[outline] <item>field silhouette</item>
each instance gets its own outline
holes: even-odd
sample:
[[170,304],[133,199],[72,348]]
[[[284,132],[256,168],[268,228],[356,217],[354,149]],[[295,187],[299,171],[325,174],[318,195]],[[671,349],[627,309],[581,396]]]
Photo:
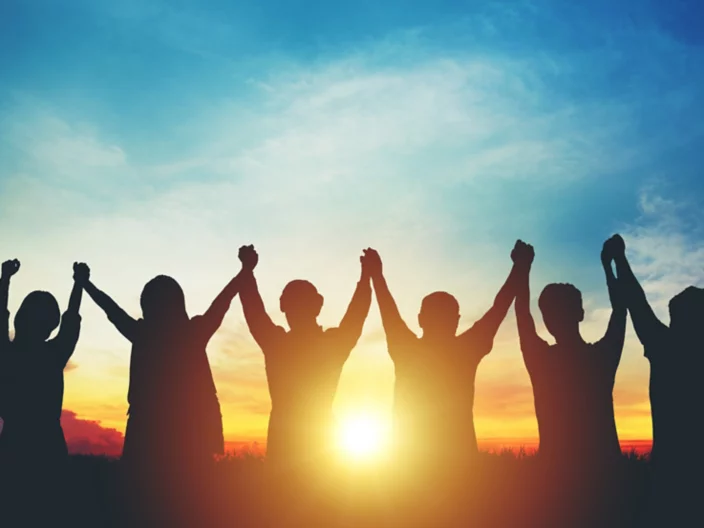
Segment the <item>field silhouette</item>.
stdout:
[[134,490],[123,484],[121,462],[114,458],[77,455],[71,456],[61,485],[64,491],[62,506],[50,511],[41,511],[45,497],[33,496],[34,504],[11,503],[13,486],[4,481],[0,519],[3,526],[32,526],[45,525],[105,527],[132,526],[325,526],[331,527],[446,526],[646,526],[649,518],[648,497],[651,477],[648,457],[633,451],[624,454],[617,470],[612,471],[612,487],[595,489],[581,475],[570,475],[569,467],[557,473],[547,470],[536,455],[505,450],[498,452],[480,452],[472,467],[447,469],[412,467],[402,462],[353,465],[328,465],[306,475],[276,474],[261,455],[244,452],[237,455],[225,455],[214,462],[196,482],[171,481],[161,483],[160,489],[135,499]]

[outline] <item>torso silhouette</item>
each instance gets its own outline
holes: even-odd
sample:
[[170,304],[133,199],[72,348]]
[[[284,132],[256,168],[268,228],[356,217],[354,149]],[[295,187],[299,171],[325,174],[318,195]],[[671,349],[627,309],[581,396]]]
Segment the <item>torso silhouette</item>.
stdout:
[[653,427],[653,439],[652,460],[661,473],[661,468],[679,469],[691,468],[694,462],[689,448],[701,435],[702,426],[700,417],[704,400],[701,382],[701,373],[704,366],[703,348],[699,338],[680,335],[668,328],[663,327],[661,332],[645,343],[645,353],[651,365],[650,386],[650,393]]
[[426,338],[418,338],[410,332],[403,332],[396,336],[387,335],[389,352],[394,361],[396,377],[394,401],[395,435],[402,450],[409,449],[421,456],[438,455],[445,452],[453,456],[477,453],[477,444],[473,418],[473,410],[476,372],[481,359],[491,351],[493,340],[480,339],[479,334],[469,331],[461,335],[440,341],[432,341]]
[[10,344],[3,361],[3,412],[4,426],[0,441],[0,450],[6,455],[44,460],[61,458],[67,456],[67,448],[60,422],[64,391],[63,371],[76,345],[80,330],[80,315],[63,314],[58,335],[49,341],[31,342],[16,340]]
[[612,395],[620,350],[607,340],[603,338],[600,342],[567,348],[562,345],[547,345],[531,350],[524,350],[524,355],[533,386],[535,409],[539,428],[541,457],[551,460],[573,459],[576,454],[588,464],[620,455],[620,450],[615,421]]
[[125,437],[124,457],[141,459],[153,457],[191,457],[195,459],[202,459],[223,451],[222,424],[216,391],[206,352],[206,345],[213,333],[200,317],[195,317],[180,325],[168,325],[163,330],[150,325],[143,320],[137,320],[133,334],[128,397],[130,417]]
[[314,457],[329,444],[332,424],[332,406],[343,366],[356,342],[343,334],[339,328],[324,330],[320,327],[307,331],[287,331],[276,326],[275,335],[262,349],[265,357],[266,372],[272,405],[270,417],[267,444],[267,455],[270,460],[282,456],[304,457],[308,452]]

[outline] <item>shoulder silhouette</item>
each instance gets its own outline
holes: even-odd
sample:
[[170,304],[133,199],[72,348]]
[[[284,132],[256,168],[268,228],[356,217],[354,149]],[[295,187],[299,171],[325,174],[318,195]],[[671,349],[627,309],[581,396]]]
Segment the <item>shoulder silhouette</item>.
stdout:
[[585,319],[581,292],[573,285],[560,283],[548,284],[539,296],[538,304],[547,330],[556,340],[552,346],[538,336],[530,311],[530,294],[528,280],[534,254],[533,247],[520,242],[518,249],[522,277],[516,301],[516,311],[521,349],[532,381],[540,438],[540,453],[544,460],[551,460],[558,463],[571,461],[575,452],[581,453],[585,463],[607,462],[619,456],[620,452],[613,407],[613,386],[623,347],[625,333],[626,311],[620,284],[611,267],[618,241],[613,238],[604,243],[602,261],[612,306],[612,314],[604,337],[595,344],[586,343],[580,334],[580,323]]
[[264,354],[268,384],[272,404],[267,437],[267,459],[274,464],[296,465],[303,456],[315,461],[318,456],[327,456],[330,449],[331,429],[333,425],[332,405],[343,366],[360,337],[371,303],[371,293],[366,252],[361,258],[362,269],[361,276],[347,311],[338,327],[325,330],[316,322],[325,301],[313,284],[304,280],[293,280],[286,285],[280,297],[279,306],[287,321],[289,330],[274,324],[264,307],[253,272],[258,262],[258,255],[252,246],[243,246],[240,250],[240,260],[248,275],[243,285],[240,297],[246,321],[252,335]]
[[444,451],[447,461],[469,460],[477,452],[477,443],[473,420],[474,387],[477,368],[482,358],[491,351],[495,335],[515,296],[517,269],[515,264],[508,278],[497,295],[491,308],[469,329],[459,334],[460,308],[457,298],[446,292],[440,291],[429,294],[422,301],[417,321],[423,333],[419,338],[406,325],[390,292],[383,273],[381,260],[377,251],[368,251],[372,279],[386,335],[389,354],[394,362],[396,375],[394,400],[395,436],[400,458],[409,457],[435,462]]

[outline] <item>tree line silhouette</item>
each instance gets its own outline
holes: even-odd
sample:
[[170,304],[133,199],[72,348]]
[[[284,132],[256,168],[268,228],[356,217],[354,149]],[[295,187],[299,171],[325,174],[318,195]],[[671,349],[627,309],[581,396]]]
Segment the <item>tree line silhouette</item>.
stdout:
[[478,452],[473,416],[475,376],[481,360],[490,353],[499,327],[514,303],[522,356],[531,379],[538,425],[540,474],[558,489],[581,489],[588,495],[596,490],[607,503],[624,490],[624,468],[614,416],[613,387],[624,344],[628,312],[651,366],[650,391],[653,427],[651,521],[657,525],[695,517],[701,469],[683,447],[698,441],[701,424],[701,354],[704,290],[691,286],[670,300],[670,326],[657,319],[627,261],[624,240],[616,234],[604,243],[601,256],[612,312],[603,338],[588,344],[579,333],[584,314],[581,292],[572,284],[547,284],[537,300],[547,331],[555,338],[552,346],[538,335],[531,312],[529,279],[534,257],[533,247],[518,239],[511,253],[512,269],[487,312],[468,329],[458,333],[460,306],[454,295],[434,291],[422,300],[418,317],[421,336],[414,335],[402,318],[388,286],[379,254],[369,247],[362,252],[360,277],[348,308],[337,327],[324,329],[316,322],[325,299],[309,281],[293,280],[285,286],[279,301],[289,329],[276,325],[265,310],[254,273],[259,257],[252,245],[239,248],[241,268],[202,315],[189,317],[183,291],[175,279],[161,275],[146,283],[140,298],[142,318],[134,318],[93,284],[87,264],[75,262],[69,306],[62,316],[57,300],[48,292],[35,291],[26,296],[14,317],[14,339],[10,339],[8,301],[10,280],[20,269],[19,260],[4,261],[0,281],[0,415],[5,422],[0,439],[0,465],[3,481],[12,484],[13,497],[46,496],[48,510],[64,508],[69,496],[61,484],[69,455],[60,422],[64,388],[63,371],[79,339],[81,320],[79,309],[84,291],[105,313],[117,330],[131,343],[127,422],[122,460],[128,501],[142,515],[158,500],[186,500],[181,482],[200,483],[214,456],[224,454],[222,415],[205,348],[238,294],[249,330],[263,353],[271,402],[266,461],[273,492],[289,499],[311,485],[331,456],[333,419],[332,406],[343,366],[359,340],[375,293],[395,374],[394,401],[394,455],[405,468],[404,478],[442,481],[477,466]]

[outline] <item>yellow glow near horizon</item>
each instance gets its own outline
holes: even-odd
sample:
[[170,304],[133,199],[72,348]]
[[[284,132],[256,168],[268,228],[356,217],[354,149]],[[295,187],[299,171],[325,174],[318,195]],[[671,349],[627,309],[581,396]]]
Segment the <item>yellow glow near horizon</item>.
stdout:
[[354,461],[360,461],[378,458],[382,455],[389,443],[389,427],[381,417],[368,414],[361,414],[344,417],[338,425],[338,447],[344,457]]

